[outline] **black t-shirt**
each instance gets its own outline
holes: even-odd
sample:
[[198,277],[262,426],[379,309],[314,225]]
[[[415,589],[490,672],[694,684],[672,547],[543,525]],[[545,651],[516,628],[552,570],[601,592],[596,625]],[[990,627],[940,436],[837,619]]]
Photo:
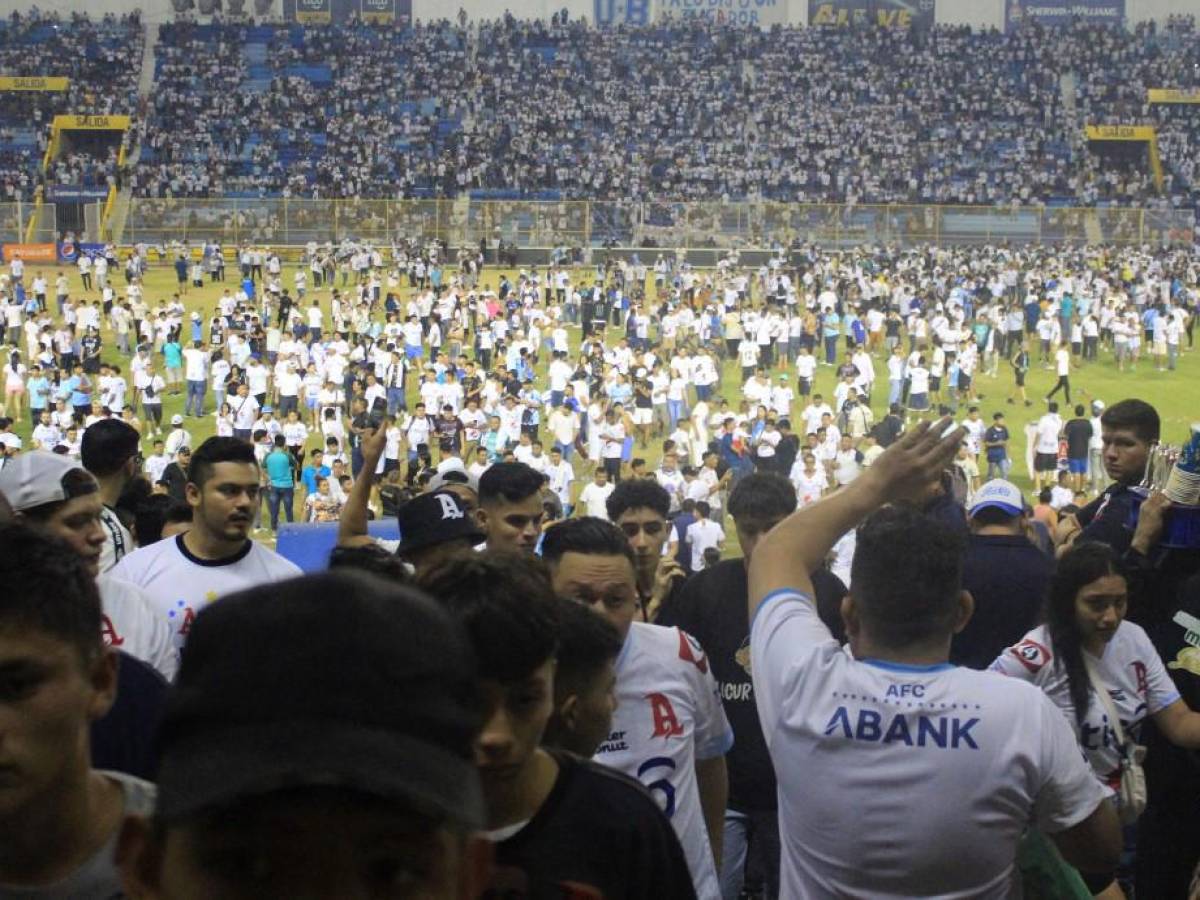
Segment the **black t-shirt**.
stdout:
[[489,886],[480,896],[485,900],[547,898],[581,900],[595,898],[645,898],[649,900],[687,900],[695,897],[686,859],[670,822],[641,784],[614,770],[560,751],[550,751],[561,767],[552,791],[532,819],[515,835],[495,845],[495,863]]
[[[727,717],[736,737],[734,746],[726,756],[729,784],[729,807],[741,811],[775,809],[777,805],[774,771],[761,729],[754,697],[750,666],[748,599],[748,579],[744,559],[732,559],[723,561],[689,579],[672,603],[664,604],[656,624],[678,627],[698,640],[710,660]],[[820,570],[812,575],[820,617],[839,640],[843,637],[839,608],[846,589],[838,578],[826,570]]]
[[1064,427],[1064,433],[1068,446],[1067,456],[1072,459],[1087,459],[1089,454],[1089,443],[1093,433],[1093,427],[1090,421],[1084,418],[1075,418],[1068,421]]
[[117,696],[106,716],[92,723],[90,730],[91,759],[93,768],[122,772],[146,779],[153,779],[155,771],[154,737],[165,706],[168,687],[166,680],[150,665],[121,651],[119,657]]
[[950,663],[980,670],[986,669],[1004,649],[1017,643],[1036,625],[1054,567],[1052,559],[1034,545],[1023,535],[974,535],[970,536],[964,563],[963,588],[971,593],[975,601],[975,611],[965,628],[952,639]]
[[1128,525],[1133,505],[1133,492],[1126,486],[1115,482],[1107,488],[1095,499],[1076,513],[1076,518],[1082,530],[1076,540],[1093,540],[1108,544],[1119,556],[1128,549],[1132,539],[1132,531]]

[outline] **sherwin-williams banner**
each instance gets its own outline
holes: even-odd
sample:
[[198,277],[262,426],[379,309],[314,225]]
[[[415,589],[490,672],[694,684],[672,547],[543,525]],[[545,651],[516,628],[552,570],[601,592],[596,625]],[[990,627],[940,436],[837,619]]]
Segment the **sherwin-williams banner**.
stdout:
[[26,77],[0,76],[0,91],[15,92],[59,92],[66,91],[69,86],[69,79],[65,77]]
[[935,21],[935,0],[836,0],[809,0],[808,26],[915,28],[922,30],[931,29]]
[[309,24],[326,24],[331,22],[332,18],[331,0],[296,0],[295,15],[297,22]]
[[56,263],[58,256],[57,244],[51,243],[26,244],[22,243],[7,243],[0,246],[0,252],[5,262],[11,262],[14,257],[18,256],[26,262],[35,263]]
[[1019,0],[1005,0],[1005,29],[1010,31],[1026,23],[1035,23],[1048,26],[1068,24],[1075,20],[1121,25],[1125,18],[1125,0],[1072,0],[1068,2],[1023,2]]

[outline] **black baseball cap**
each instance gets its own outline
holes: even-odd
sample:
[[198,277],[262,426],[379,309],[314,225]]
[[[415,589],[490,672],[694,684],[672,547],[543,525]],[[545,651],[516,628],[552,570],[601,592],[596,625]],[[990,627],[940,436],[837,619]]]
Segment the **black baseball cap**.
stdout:
[[168,823],[230,806],[241,800],[302,787],[333,787],[402,803],[414,812],[471,829],[483,825],[483,803],[471,748],[482,719],[475,692],[473,658],[467,639],[449,615],[421,592],[355,572],[337,571],[263,585],[222,598],[196,616],[158,736],[157,817]]
[[438,490],[421,494],[399,508],[397,512],[397,519],[402,541],[395,551],[400,555],[453,540],[462,540],[474,543],[482,542],[486,536],[471,513],[463,507],[460,497],[448,490]]

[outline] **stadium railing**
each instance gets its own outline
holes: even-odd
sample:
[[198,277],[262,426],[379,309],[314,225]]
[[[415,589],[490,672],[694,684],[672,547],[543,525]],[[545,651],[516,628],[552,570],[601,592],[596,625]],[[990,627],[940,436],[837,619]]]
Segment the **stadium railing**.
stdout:
[[396,238],[443,238],[450,246],[493,245],[498,240],[525,253],[563,247],[603,252],[603,248],[655,252],[682,248],[700,258],[715,258],[726,250],[763,251],[798,240],[830,247],[847,247],[865,244],[917,245],[1010,244],[1189,244],[1194,240],[1195,211],[1136,208],[1006,207],[919,205],[847,205],[762,202],[602,202],[598,201],[456,200],[154,199],[133,198],[120,240],[125,244],[219,241],[226,245],[247,243],[286,247],[346,239],[386,244]]
[[22,202],[0,202],[0,244],[53,243],[58,240],[56,205],[48,203],[37,204],[31,200]]

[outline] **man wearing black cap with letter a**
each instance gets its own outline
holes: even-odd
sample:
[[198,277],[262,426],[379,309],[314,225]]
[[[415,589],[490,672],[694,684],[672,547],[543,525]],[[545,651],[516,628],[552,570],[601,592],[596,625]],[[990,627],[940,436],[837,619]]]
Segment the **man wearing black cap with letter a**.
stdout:
[[449,899],[479,896],[487,850],[474,834],[484,817],[471,746],[480,724],[467,642],[445,613],[417,592],[357,574],[331,573],[265,585],[225,597],[197,615],[160,735],[158,801],[152,818],[127,822],[118,851],[126,892],[133,897],[325,897],[406,896]]

